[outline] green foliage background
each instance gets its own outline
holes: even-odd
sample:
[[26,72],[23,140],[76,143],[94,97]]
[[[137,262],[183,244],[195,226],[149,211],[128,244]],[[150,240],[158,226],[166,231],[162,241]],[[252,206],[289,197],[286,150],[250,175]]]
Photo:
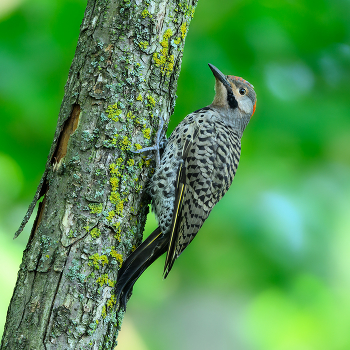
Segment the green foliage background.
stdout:
[[[345,0],[283,0],[231,1],[200,0],[187,37],[178,89],[177,107],[169,125],[169,133],[187,113],[211,103],[213,96],[214,79],[207,65],[209,61],[227,74],[242,76],[255,86],[258,97],[257,110],[243,137],[241,162],[231,189],[214,210],[197,237],[177,262],[166,281],[162,280],[163,258],[150,267],[136,284],[121,333],[119,349],[157,349],[327,350],[350,350],[350,45],[350,2]],[[52,140],[68,71],[73,57],[86,2],[82,0],[1,0],[0,9],[0,323],[2,329],[24,247],[30,231],[30,224],[17,240],[12,240],[40,179]],[[157,226],[151,214],[147,224],[148,233]]]

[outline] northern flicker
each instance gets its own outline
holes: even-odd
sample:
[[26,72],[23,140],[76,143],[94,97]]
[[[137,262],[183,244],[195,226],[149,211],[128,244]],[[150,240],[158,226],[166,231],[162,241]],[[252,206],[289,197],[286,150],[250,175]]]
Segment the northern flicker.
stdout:
[[148,186],[148,190],[152,198],[152,208],[157,218],[159,226],[124,262],[118,274],[116,294],[121,307],[126,308],[127,297],[137,279],[156,259],[166,252],[164,272],[165,279],[172,268],[174,262],[196,235],[213,208],[228,190],[236,173],[241,151],[241,138],[244,130],[255,111],[256,103],[256,94],[251,84],[242,78],[230,75],[226,76],[210,63],[209,65],[216,79],[215,86],[215,98],[211,104],[188,115],[175,129],[169,138],[157,168]]

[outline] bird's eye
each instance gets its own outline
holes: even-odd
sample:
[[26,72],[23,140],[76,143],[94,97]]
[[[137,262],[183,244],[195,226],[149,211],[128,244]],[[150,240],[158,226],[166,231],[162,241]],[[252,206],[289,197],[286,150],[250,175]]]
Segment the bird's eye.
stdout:
[[244,88],[240,88],[239,91],[239,92],[242,96],[246,94],[247,92],[248,91]]

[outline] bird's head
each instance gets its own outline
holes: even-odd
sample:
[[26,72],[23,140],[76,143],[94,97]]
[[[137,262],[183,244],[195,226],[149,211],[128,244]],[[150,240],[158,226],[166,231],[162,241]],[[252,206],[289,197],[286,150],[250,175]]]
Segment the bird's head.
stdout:
[[256,105],[256,94],[252,85],[247,81],[239,77],[229,75],[225,76],[222,72],[210,63],[209,66],[213,73],[216,79],[215,90],[216,92],[214,100],[211,106],[219,110],[219,111],[235,129],[237,128],[243,131],[255,111]]

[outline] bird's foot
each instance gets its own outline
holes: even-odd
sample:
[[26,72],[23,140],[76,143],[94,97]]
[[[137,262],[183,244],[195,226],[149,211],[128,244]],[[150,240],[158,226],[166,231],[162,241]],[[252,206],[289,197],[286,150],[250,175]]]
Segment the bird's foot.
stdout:
[[162,117],[160,117],[159,120],[159,127],[156,136],[156,141],[154,145],[152,146],[143,148],[135,151],[131,151],[131,152],[136,154],[146,152],[152,151],[156,151],[156,159],[157,169],[160,165],[160,151],[164,149],[166,145],[167,141],[165,134],[165,130],[163,130],[164,125],[164,121]]

